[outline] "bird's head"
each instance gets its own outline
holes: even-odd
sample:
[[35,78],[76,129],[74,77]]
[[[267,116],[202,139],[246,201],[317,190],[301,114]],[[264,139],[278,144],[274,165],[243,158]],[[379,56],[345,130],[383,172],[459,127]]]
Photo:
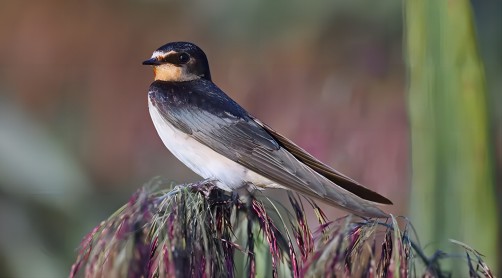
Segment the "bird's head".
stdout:
[[162,46],[154,51],[151,58],[143,62],[143,65],[150,65],[154,67],[155,80],[178,82],[188,81],[197,79],[201,79],[211,80],[210,72],[207,58],[204,52],[199,47],[192,43],[186,42],[172,42]]

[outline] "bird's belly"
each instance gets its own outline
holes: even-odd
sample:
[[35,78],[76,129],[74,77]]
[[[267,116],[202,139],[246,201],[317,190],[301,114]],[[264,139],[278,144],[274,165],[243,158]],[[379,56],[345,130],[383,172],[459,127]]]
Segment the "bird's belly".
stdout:
[[152,120],[159,135],[165,146],[170,150],[173,155],[193,171],[205,179],[214,178],[222,182],[218,186],[225,190],[232,190],[251,185],[258,187],[283,187],[227,158],[194,139],[189,135],[172,126],[168,121],[164,119],[155,106],[149,100],[149,109]]

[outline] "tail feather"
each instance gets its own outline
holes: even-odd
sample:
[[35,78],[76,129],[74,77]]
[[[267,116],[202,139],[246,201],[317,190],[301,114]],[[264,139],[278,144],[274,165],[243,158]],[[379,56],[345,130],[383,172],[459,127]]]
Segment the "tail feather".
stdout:
[[[338,186],[329,185],[325,186],[326,192],[326,196],[321,200],[326,202],[331,205],[335,206],[340,207],[353,213],[357,215],[365,217],[388,218],[389,215],[377,207],[374,202],[369,201],[361,198],[354,194]],[[317,195],[311,197],[318,198],[320,197]]]

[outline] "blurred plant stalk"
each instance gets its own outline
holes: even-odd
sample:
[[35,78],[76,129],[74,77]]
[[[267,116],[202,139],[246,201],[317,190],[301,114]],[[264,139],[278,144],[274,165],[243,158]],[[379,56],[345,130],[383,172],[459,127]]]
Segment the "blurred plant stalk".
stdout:
[[405,4],[406,39],[409,73],[409,111],[411,127],[412,155],[412,172],[411,209],[412,221],[417,229],[423,246],[432,244],[429,250],[441,249],[449,253],[451,247],[448,243],[449,238],[467,242],[483,254],[490,265],[496,268],[495,262],[498,246],[497,236],[498,222],[496,211],[491,147],[489,143],[487,99],[482,61],[478,55],[471,8],[469,1],[407,0]]

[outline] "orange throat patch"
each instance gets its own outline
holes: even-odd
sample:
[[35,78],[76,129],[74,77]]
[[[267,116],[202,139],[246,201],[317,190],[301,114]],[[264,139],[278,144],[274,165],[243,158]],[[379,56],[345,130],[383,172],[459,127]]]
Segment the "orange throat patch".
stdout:
[[182,73],[182,69],[178,67],[170,65],[162,65],[154,67],[154,73],[155,77],[154,78],[155,80],[168,81],[179,81],[183,79]]

